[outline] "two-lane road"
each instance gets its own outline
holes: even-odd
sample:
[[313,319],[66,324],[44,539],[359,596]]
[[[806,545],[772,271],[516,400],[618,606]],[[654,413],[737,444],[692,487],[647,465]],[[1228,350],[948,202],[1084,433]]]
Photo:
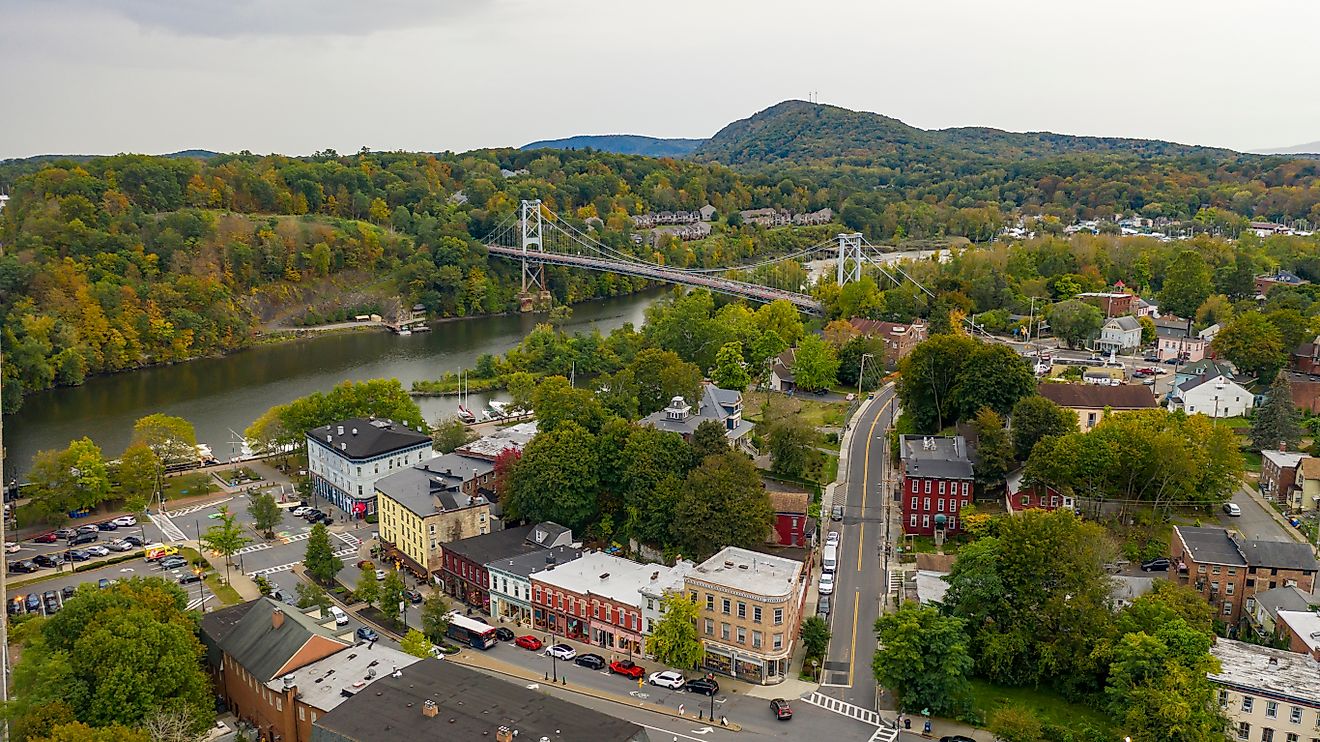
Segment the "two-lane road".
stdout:
[[875,645],[873,626],[878,616],[887,576],[882,572],[885,534],[888,527],[885,479],[888,463],[887,433],[894,413],[894,390],[889,387],[878,392],[865,411],[854,420],[848,455],[848,476],[846,489],[836,490],[834,504],[844,504],[843,522],[830,522],[830,530],[840,531],[837,572],[830,619],[832,637],[823,672],[821,693],[866,709],[876,709],[876,684],[870,667]]

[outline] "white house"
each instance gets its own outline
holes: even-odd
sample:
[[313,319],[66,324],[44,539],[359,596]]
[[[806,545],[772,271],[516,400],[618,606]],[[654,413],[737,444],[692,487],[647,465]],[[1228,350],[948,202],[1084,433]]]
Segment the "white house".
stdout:
[[1103,326],[1098,344],[1099,349],[1104,352],[1120,352],[1137,348],[1141,346],[1142,327],[1137,318],[1129,314],[1110,318]]
[[1168,405],[1169,410],[1182,410],[1189,414],[1201,414],[1218,418],[1237,417],[1242,416],[1254,406],[1253,393],[1223,374],[1207,374],[1186,381],[1173,388]]
[[375,484],[381,478],[433,457],[432,440],[426,433],[389,420],[350,418],[306,432],[308,465],[314,495],[323,498],[357,519],[374,514],[377,508]]

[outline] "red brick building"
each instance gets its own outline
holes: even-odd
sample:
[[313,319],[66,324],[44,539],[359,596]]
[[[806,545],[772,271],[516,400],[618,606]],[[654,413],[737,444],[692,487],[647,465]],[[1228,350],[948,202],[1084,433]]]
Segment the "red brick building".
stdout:
[[1247,598],[1278,587],[1293,585],[1308,593],[1312,591],[1318,565],[1310,546],[1303,543],[1248,540],[1223,528],[1175,526],[1171,540],[1172,576],[1181,583],[1192,587],[1210,602],[1218,616],[1227,623],[1236,625],[1243,617],[1243,607]]
[[973,468],[963,436],[934,436],[904,435],[900,443],[900,482],[904,533],[930,536],[942,525],[946,534],[959,533],[961,526],[957,513],[970,503],[973,495]]
[[1134,304],[1139,298],[1131,294],[1123,292],[1089,292],[1078,294],[1075,298],[1098,308],[1110,318],[1133,313]]
[[923,320],[917,319],[909,324],[889,322],[854,317],[849,322],[861,336],[882,338],[885,344],[885,357],[882,361],[888,366],[895,366],[914,346],[928,338],[927,326]]
[[1051,486],[1039,483],[1028,485],[1023,484],[1023,470],[1020,469],[1009,474],[1006,479],[1006,505],[1009,512],[1018,512],[1028,509],[1054,510],[1059,508],[1072,509],[1076,506],[1073,497],[1062,493]]
[[490,579],[487,565],[497,560],[505,560],[531,552],[570,544],[571,530],[557,524],[545,522],[535,525],[503,530],[446,543],[443,547],[442,567],[438,579],[447,593],[468,605],[490,613]]
[[1300,452],[1278,451],[1261,451],[1261,470],[1259,480],[1259,488],[1264,497],[1278,501],[1286,497],[1294,485],[1299,464],[1307,456]]
[[808,512],[810,496],[804,492],[784,492],[772,491],[768,493],[775,515],[773,531],[768,540],[779,545],[801,547],[807,545],[807,533],[809,521]]
[[539,629],[616,652],[643,654],[642,589],[657,571],[657,565],[646,565],[600,552],[591,552],[574,561],[531,574],[533,624]]

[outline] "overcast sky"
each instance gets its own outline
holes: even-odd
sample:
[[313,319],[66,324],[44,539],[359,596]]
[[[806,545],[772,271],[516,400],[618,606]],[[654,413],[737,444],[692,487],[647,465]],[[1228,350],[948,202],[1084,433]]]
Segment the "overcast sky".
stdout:
[[188,148],[305,154],[321,149],[463,150],[579,134],[630,133],[699,138],[777,102],[817,91],[820,102],[888,114],[923,128],[981,125],[1006,129],[1154,138],[1248,150],[1320,140],[1320,64],[1314,52],[1320,2],[1259,0],[954,1],[604,0],[0,0],[0,158],[49,153],[168,152]]

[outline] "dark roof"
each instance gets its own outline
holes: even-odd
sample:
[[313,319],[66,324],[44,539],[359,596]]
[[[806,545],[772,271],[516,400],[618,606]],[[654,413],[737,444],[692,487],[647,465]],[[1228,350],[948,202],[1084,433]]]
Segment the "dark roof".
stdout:
[[[489,567],[505,573],[527,578],[534,572],[541,571],[551,564],[558,566],[576,560],[582,556],[583,551],[569,546],[561,546],[546,550],[539,550],[512,557],[506,560],[488,563]],[[547,561],[553,558],[553,562]]]
[[1225,529],[1214,527],[1175,526],[1174,530],[1191,553],[1191,559],[1197,563],[1208,563],[1235,566],[1247,566],[1247,561]]
[[308,438],[332,449],[337,453],[352,459],[367,459],[414,447],[430,441],[430,437],[426,434],[412,429],[403,424],[386,420],[355,418],[348,418],[341,421],[313,429],[306,434]]
[[[295,608],[284,605],[270,598],[261,598],[246,605],[250,608],[220,643],[221,648],[241,666],[263,682],[270,680],[315,636],[346,646],[353,644],[341,639],[314,619]],[[273,626],[272,615],[277,609],[285,614],[285,619],[278,629]]]
[[1063,407],[1093,409],[1110,408],[1118,410],[1153,408],[1157,406],[1155,399],[1149,388],[1144,385],[1125,384],[1116,386],[1089,384],[1043,383],[1036,388],[1039,395],[1048,399]]
[[974,475],[965,440],[962,436],[937,436],[903,435],[900,448],[900,456],[904,464],[904,476],[939,478],[944,479],[972,479]]
[[216,610],[203,614],[200,624],[202,634],[218,644],[224,640],[242,620],[257,601],[253,600]]
[[1247,542],[1241,547],[1250,566],[1261,567],[1316,571],[1319,566],[1309,544],[1293,542],[1252,540]]
[[1276,587],[1256,594],[1251,598],[1273,616],[1281,610],[1306,611],[1313,603],[1308,594],[1294,586]]
[[459,556],[479,565],[484,565],[488,563],[542,550],[544,548],[527,540],[534,526],[528,525],[470,537],[443,544],[444,551]]
[[1216,373],[1208,373],[1185,380],[1178,385],[1177,389],[1183,392],[1190,391],[1220,378],[1224,378],[1226,383],[1237,383],[1230,377],[1224,374]]
[[[499,727],[506,726],[517,732],[516,740],[563,742],[643,742],[648,739],[645,730],[634,723],[565,701],[517,682],[496,678],[452,662],[426,659],[399,671],[398,677],[386,675],[321,717],[314,724],[313,740],[339,740],[355,742],[395,742],[399,740],[494,740]],[[424,715],[427,700],[437,705],[435,716]]]
[[738,411],[734,408],[741,404],[741,394],[735,390],[726,390],[709,383],[705,383],[700,393],[698,402],[694,410],[689,405],[689,410],[684,418],[671,418],[669,414],[671,409],[681,409],[674,407],[676,400],[688,405],[680,396],[671,401],[670,406],[651,414],[640,420],[639,424],[655,428],[662,431],[689,435],[693,434],[701,422],[711,420],[721,424],[725,429],[726,438],[737,439],[750,432],[753,425],[740,417],[738,425],[730,431],[727,424],[728,419]]
[[478,477],[491,473],[494,469],[492,461],[451,453],[402,469],[379,480],[375,485],[376,490],[422,517],[445,511],[451,511],[486,503],[480,500],[472,502],[470,496],[461,492],[462,485]]

